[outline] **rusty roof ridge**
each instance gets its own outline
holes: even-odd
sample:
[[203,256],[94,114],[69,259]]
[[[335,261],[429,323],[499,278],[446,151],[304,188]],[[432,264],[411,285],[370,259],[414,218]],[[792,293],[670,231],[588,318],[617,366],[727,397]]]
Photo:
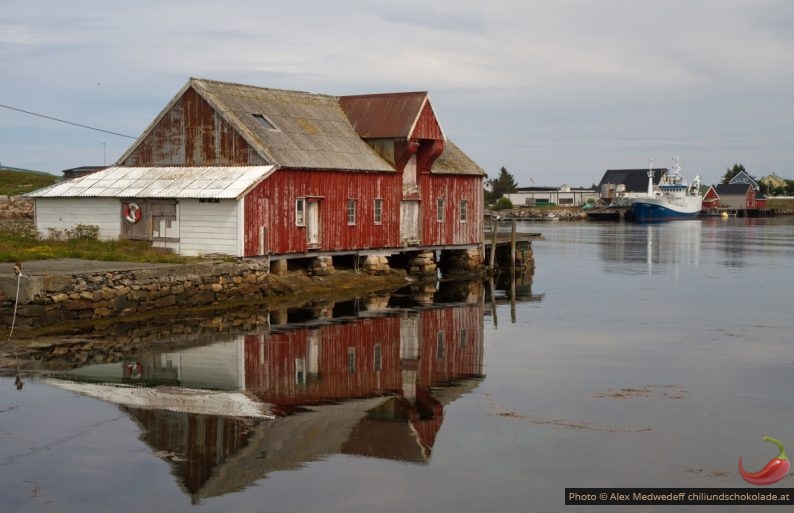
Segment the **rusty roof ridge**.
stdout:
[[237,88],[243,88],[266,91],[270,91],[276,93],[289,93],[302,96],[307,95],[315,96],[330,99],[336,99],[336,96],[323,93],[318,93],[306,91],[298,90],[274,88],[242,83],[225,81],[195,77],[190,77],[190,81],[212,84],[223,86],[229,86]]
[[342,95],[337,97],[340,98],[345,97],[350,98],[363,98],[374,97],[397,96],[422,95],[428,96],[429,95],[428,91],[405,91],[401,92],[393,92],[360,94],[352,95]]

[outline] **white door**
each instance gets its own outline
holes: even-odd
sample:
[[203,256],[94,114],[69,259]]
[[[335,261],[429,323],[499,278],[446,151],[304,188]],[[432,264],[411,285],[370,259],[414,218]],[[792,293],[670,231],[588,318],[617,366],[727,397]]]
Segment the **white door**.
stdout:
[[307,201],[306,210],[307,208],[306,216],[307,242],[309,246],[319,246],[320,242],[320,229],[319,206],[319,202],[310,200],[311,201]]
[[401,202],[400,235],[402,245],[418,244],[420,242],[419,221],[420,217],[419,212],[420,205],[419,201],[406,200]]

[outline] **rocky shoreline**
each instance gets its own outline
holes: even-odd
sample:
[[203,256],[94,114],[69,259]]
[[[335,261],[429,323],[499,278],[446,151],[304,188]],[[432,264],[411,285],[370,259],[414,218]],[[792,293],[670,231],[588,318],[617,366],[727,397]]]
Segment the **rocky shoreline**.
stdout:
[[497,216],[503,220],[511,219],[528,220],[567,220],[574,221],[586,219],[587,215],[581,207],[566,207],[546,208],[518,207],[516,208],[495,211],[491,212],[491,216]]

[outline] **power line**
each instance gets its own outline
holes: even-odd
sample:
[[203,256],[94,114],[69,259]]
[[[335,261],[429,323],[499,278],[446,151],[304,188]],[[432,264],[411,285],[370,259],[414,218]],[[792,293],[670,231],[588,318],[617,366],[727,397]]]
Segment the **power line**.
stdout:
[[51,120],[84,128],[114,135],[128,138],[133,139],[137,139],[137,137],[101,129],[53,117],[29,111],[5,105],[1,104],[0,103],[0,107],[24,113],[31,115],[40,117]]

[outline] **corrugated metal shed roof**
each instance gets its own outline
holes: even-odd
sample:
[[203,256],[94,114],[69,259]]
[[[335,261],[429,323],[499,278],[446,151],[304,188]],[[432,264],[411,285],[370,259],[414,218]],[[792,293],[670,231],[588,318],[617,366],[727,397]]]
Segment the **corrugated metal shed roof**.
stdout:
[[[285,168],[322,169],[369,171],[395,171],[392,167],[359,137],[340,106],[336,97],[304,92],[280,90],[192,78],[190,83],[200,95],[204,98],[269,162]],[[271,129],[254,115],[260,115],[276,129]]]
[[269,175],[276,168],[272,166],[241,166],[239,167],[111,167],[95,173],[59,183],[27,194],[29,198],[81,197],[157,198],[187,198],[232,199],[238,198]]
[[431,169],[431,174],[449,174],[485,176],[486,172],[470,158],[456,145],[451,140],[447,139],[444,146],[444,151],[434,162]]
[[427,92],[395,93],[345,96],[339,97],[339,103],[344,111],[356,132],[363,138],[405,138],[409,137],[427,99]]

